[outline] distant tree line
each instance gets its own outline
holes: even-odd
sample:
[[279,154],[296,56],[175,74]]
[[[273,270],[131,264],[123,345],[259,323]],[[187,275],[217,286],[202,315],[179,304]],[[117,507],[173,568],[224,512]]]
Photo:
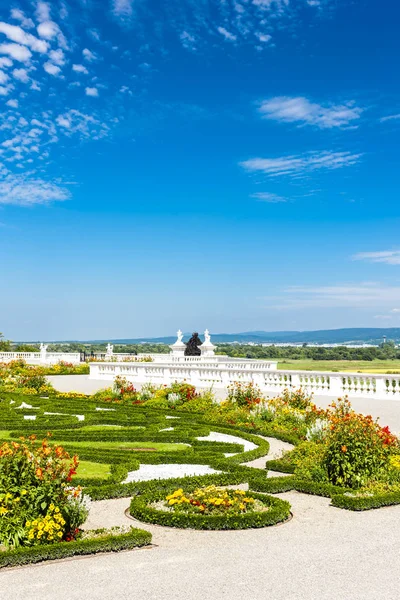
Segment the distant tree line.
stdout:
[[218,354],[223,354],[231,357],[257,359],[300,359],[323,360],[359,360],[368,361],[377,360],[400,359],[400,348],[397,348],[393,342],[389,341],[377,347],[355,348],[351,348],[344,346],[339,346],[331,348],[321,347],[311,347],[306,345],[300,346],[251,346],[239,344],[217,344]]
[[[344,346],[339,346],[331,348],[321,347],[312,347],[305,344],[301,346],[277,346],[273,345],[265,346],[258,345],[250,346],[246,344],[231,344],[217,343],[217,354],[231,357],[255,359],[273,359],[277,360],[290,359],[335,360],[357,360],[368,361],[377,360],[400,359],[400,351],[391,340],[377,347],[367,347],[351,348]],[[106,352],[107,343],[64,342],[49,344],[48,350],[54,352],[84,352],[88,355]],[[170,352],[169,346],[161,343],[142,343],[140,344],[114,344],[114,353],[145,354],[159,353],[166,354]],[[5,339],[0,332],[0,351],[38,352],[39,343],[21,343],[17,344]]]

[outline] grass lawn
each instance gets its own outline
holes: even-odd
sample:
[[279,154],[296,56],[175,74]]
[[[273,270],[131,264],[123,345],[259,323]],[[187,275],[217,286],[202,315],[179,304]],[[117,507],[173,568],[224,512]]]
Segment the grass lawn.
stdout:
[[385,360],[363,361],[333,360],[323,360],[301,359],[297,360],[293,359],[283,359],[278,362],[278,369],[283,370],[306,370],[327,371],[376,373],[380,374],[391,373],[400,373],[400,360]]
[[81,460],[79,464],[76,477],[83,478],[97,478],[106,479],[110,474],[110,464],[99,463]]
[[125,442],[121,441],[111,442],[85,441],[64,441],[57,439],[57,443],[62,444],[68,451],[68,446],[79,447],[86,447],[104,449],[133,449],[131,450],[147,448],[156,450],[160,452],[178,452],[187,451],[188,446],[184,444],[176,443],[150,442],[143,441],[133,442]]

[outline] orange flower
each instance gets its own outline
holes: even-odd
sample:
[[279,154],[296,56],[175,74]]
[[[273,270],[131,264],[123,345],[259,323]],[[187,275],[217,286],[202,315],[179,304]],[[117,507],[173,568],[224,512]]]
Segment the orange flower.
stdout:
[[39,467],[38,467],[35,472],[37,477],[40,479],[42,479],[43,475],[43,470]]
[[341,451],[345,453],[346,451],[347,453],[347,447],[346,445],[342,445],[341,447]]

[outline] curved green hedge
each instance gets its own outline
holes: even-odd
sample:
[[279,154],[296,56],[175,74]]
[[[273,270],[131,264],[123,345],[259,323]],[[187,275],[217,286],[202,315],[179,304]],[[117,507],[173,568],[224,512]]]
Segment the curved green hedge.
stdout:
[[62,559],[73,556],[94,554],[104,552],[114,552],[146,546],[150,544],[153,536],[148,532],[144,530],[135,528],[126,533],[118,535],[110,535],[104,538],[81,540],[42,545],[27,547],[22,547],[8,551],[0,552],[0,568],[24,565],[50,560]]
[[[176,484],[161,485],[157,486],[149,482],[147,485],[143,484],[142,493],[132,498],[130,506],[130,515],[143,522],[153,523],[165,526],[209,530],[222,530],[256,528],[274,525],[288,519],[290,515],[290,503],[267,495],[248,492],[247,495],[256,499],[270,508],[264,512],[249,512],[244,514],[228,515],[206,515],[190,513],[158,510],[150,506],[149,504],[163,499],[177,488]],[[192,482],[184,484],[181,479],[178,484],[188,492],[195,490],[197,485]]]
[[[269,442],[256,434],[268,435],[294,444],[299,442],[297,435],[275,430],[258,432],[257,430],[209,421],[206,413],[191,412],[184,409],[160,409],[120,404],[108,404],[92,398],[70,398],[64,399],[55,397],[23,396],[13,393],[0,393],[0,430],[10,433],[10,439],[35,433],[38,437],[45,437],[48,430],[53,432],[53,439],[63,445],[69,452],[78,454],[80,459],[112,465],[110,476],[106,479],[73,478],[74,483],[83,485],[93,499],[124,497],[140,494],[140,483],[122,484],[129,472],[138,469],[140,464],[180,463],[185,464],[206,464],[224,473],[226,484],[247,481],[253,491],[264,493],[275,493],[293,490],[332,498],[332,505],[351,510],[363,510],[400,503],[400,493],[390,492],[372,496],[350,496],[347,490],[324,483],[301,480],[293,476],[267,478],[267,470],[293,474],[293,466],[283,459],[266,461],[266,470],[242,466],[246,462],[268,455]],[[130,451],[118,446],[118,442],[158,442],[191,444],[183,450],[169,451]],[[256,449],[245,452],[240,443],[226,443],[195,439],[199,437],[206,437],[211,431],[233,435],[256,444]],[[215,483],[216,474],[199,478],[199,484]],[[105,441],[116,446],[107,448],[94,446],[97,441]],[[39,409],[16,409],[23,401]],[[24,414],[38,415],[36,421],[24,420]],[[102,430],[87,429],[88,426],[103,426]],[[45,412],[68,413],[63,415],[45,415]],[[85,421],[78,421],[76,415],[85,414]],[[103,425],[119,425],[118,429],[107,428]],[[236,452],[235,456],[225,457],[227,452]],[[95,408],[106,408],[112,410],[99,411]],[[161,431],[172,426],[174,431]],[[180,418],[168,419],[169,415]]]

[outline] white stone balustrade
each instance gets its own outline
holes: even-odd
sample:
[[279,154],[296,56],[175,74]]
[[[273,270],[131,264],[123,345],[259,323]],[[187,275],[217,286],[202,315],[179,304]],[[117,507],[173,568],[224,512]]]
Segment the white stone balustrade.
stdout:
[[76,364],[80,364],[80,353],[47,352],[46,350],[39,352],[0,352],[0,362],[7,363],[16,360],[23,359],[27,364],[36,365],[50,365],[59,363],[61,361]]
[[105,363],[90,363],[90,379],[113,381],[118,374],[135,383],[152,383],[169,385],[175,381],[191,383],[197,387],[223,389],[235,382],[252,382],[260,387],[263,393],[274,392],[279,393],[286,388],[292,390],[303,388],[306,392],[321,396],[340,397],[346,395],[352,397],[400,400],[400,376],[379,374],[339,373],[312,371],[276,371],[277,362],[251,361],[244,359],[229,359],[225,357],[204,358],[198,357],[184,357],[191,360],[173,360],[167,355],[163,355],[163,360],[157,360],[151,363],[127,363],[121,362]]

